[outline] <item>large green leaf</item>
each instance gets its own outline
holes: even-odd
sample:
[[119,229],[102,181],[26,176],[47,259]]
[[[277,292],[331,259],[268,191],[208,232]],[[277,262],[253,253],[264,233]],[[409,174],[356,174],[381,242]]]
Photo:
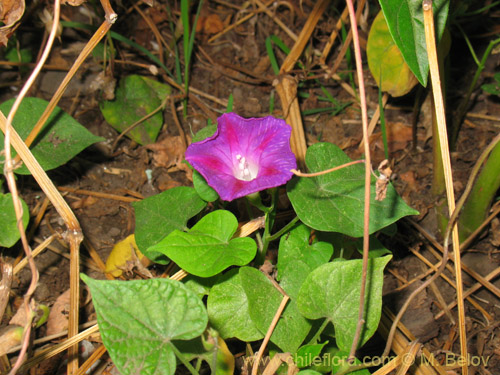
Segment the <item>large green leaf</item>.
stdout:
[[[419,81],[423,86],[427,85],[428,70],[429,68],[425,38],[422,4],[422,0],[379,0],[383,12],[389,28],[390,33],[408,65]],[[435,22],[435,27],[437,31],[438,41],[441,37],[445,27],[448,14],[449,0],[433,0],[433,7]]]
[[[16,217],[11,193],[5,194],[0,194],[0,247],[12,247],[20,238],[20,234],[18,230]],[[29,209],[25,202],[21,199],[23,211],[22,222],[25,230],[29,221]]]
[[172,340],[189,340],[201,335],[207,326],[208,318],[204,304],[195,294],[178,281],[166,279],[157,279],[126,281],[105,281],[92,279],[82,273],[81,278],[90,288],[97,316],[100,331],[103,342],[119,372],[124,375],[134,374],[149,375],[169,375],[175,373],[176,361]]
[[[242,267],[239,271],[241,282],[248,299],[250,317],[260,331],[267,332],[282,300],[283,296],[272,284],[266,276],[261,272],[254,268],[248,267]],[[295,353],[309,332],[312,324],[301,315],[294,300],[289,300],[287,305],[276,326],[271,336],[270,341],[276,345],[284,352]]]
[[411,71],[405,61],[399,49],[396,45],[388,29],[383,13],[379,13],[372,23],[368,38],[366,51],[369,68],[375,80],[382,91],[386,92],[395,97],[404,95],[410,91],[418,82],[415,76]]
[[[362,272],[362,260],[337,261],[325,264],[317,268],[308,275],[301,288],[297,300],[297,304],[300,311],[304,316],[310,319],[326,318],[332,322],[335,328],[336,343],[340,349],[349,351],[352,342],[358,320],[358,315],[360,292],[360,280]],[[361,334],[359,346],[363,345],[373,334],[377,328],[381,316],[382,298],[383,274],[384,267],[392,257],[391,255],[380,258],[370,258],[367,275],[365,300],[364,329]]]
[[[312,178],[293,178],[287,185],[288,196],[297,214],[302,222],[316,230],[338,232],[354,237],[361,237],[363,233],[364,195],[364,167],[360,165],[353,165],[328,174]],[[399,197],[393,187],[389,184],[386,198],[382,201],[375,200],[375,178],[372,178],[370,209],[370,234],[385,227],[405,216],[418,214],[417,211],[407,206],[405,202]],[[308,148],[306,155],[306,163],[310,172],[322,171],[351,161],[339,147],[329,143],[317,143]]]
[[206,277],[214,276],[230,266],[234,265],[243,266],[250,262],[255,256],[257,248],[254,240],[248,237],[238,238],[232,238],[238,227],[237,218],[227,210],[217,210],[206,215],[187,232],[175,230],[157,244],[150,248],[151,251],[159,252],[164,254],[175,262],[186,271],[197,276]]
[[[114,128],[121,133],[130,126],[159,107],[171,91],[171,87],[165,84],[161,83],[149,78],[137,75],[131,75],[121,79],[116,93],[116,97],[114,101],[104,101],[100,103],[100,109],[106,121]],[[161,110],[127,133],[127,136],[136,142],[143,145],[147,144],[154,143],[163,124],[163,115]]]
[[[86,129],[70,116],[58,107],[56,107],[45,124],[43,128],[31,146],[31,152],[44,170],[51,170],[67,162],[84,149],[94,143],[105,140],[103,138],[95,136]],[[32,97],[28,97],[23,99],[13,121],[13,126],[22,139],[26,139],[38,119],[42,114],[49,103],[42,99]],[[14,103],[14,98],[1,104],[0,109],[6,116]],[[23,165],[14,171],[19,174],[29,175],[30,171]],[[0,154],[4,147],[4,135],[0,131]],[[0,165],[4,159],[3,154],[0,158]],[[12,154],[15,154],[14,149]]]
[[212,287],[207,302],[207,307],[209,319],[211,324],[220,334],[224,339],[235,337],[242,341],[246,342],[258,340],[264,337],[264,333],[260,332],[251,319],[249,313],[248,304],[248,300],[242,285],[238,269],[233,269],[223,275],[220,283]]
[[295,298],[304,280],[311,271],[321,265],[329,261],[333,253],[333,247],[330,243],[324,242],[315,242],[310,245],[309,240],[311,232],[310,228],[302,224],[295,227],[287,234],[280,238],[277,267],[278,272],[276,280],[280,281],[280,285],[287,293],[291,298]]
[[176,187],[132,204],[135,211],[135,219],[136,225],[135,232],[137,245],[143,254],[158,263],[165,263],[168,261],[164,255],[150,249],[150,248],[176,229],[183,230],[187,230],[187,221],[192,217],[199,213],[206,205],[193,188],[187,187]]

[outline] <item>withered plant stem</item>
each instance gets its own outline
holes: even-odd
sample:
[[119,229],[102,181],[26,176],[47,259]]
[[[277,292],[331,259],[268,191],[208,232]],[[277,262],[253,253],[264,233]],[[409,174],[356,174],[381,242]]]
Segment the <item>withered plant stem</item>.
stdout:
[[[438,60],[436,47],[434,21],[431,0],[424,0],[422,5],[424,16],[424,26],[431,81],[436,113],[441,153],[445,178],[446,192],[449,212],[450,216],[459,216],[455,212],[455,201],[453,183],[446,124],[444,104],[439,73]],[[454,223],[451,234],[454,252],[456,284],[457,289],[458,313],[458,325],[460,340],[461,354],[462,358],[467,358],[467,347],[465,325],[465,314],[463,296],[463,291],[458,226]],[[462,375],[468,375],[468,366],[465,362],[462,366]],[[448,235],[445,235],[445,250],[447,250]],[[450,217],[448,228],[452,222]],[[443,262],[446,259],[443,253]]]
[[55,0],[54,7],[54,17],[51,30],[48,37],[46,47],[43,52],[37,65],[21,90],[10,111],[6,120],[2,112],[0,112],[0,126],[5,135],[4,141],[5,159],[4,172],[9,189],[12,195],[14,209],[21,240],[30,268],[32,276],[30,284],[24,296],[24,305],[27,319],[23,334],[21,350],[17,359],[8,375],[15,375],[24,360],[30,340],[32,315],[31,304],[31,297],[35,291],[38,281],[39,275],[35,264],[24,228],[22,219],[23,215],[23,208],[18,193],[17,186],[14,175],[14,168],[15,164],[11,157],[11,141],[14,146],[14,139],[24,145],[12,126],[12,122],[17,111],[23,99],[34,82],[41,70],[43,65],[47,59],[55,39],[59,23],[60,7],[60,0]]
[[367,106],[362,62],[361,57],[361,51],[357,26],[356,14],[354,8],[352,0],[347,0],[353,38],[354,49],[359,89],[364,145],[365,161],[365,179],[364,202],[363,242],[363,252],[360,298],[357,325],[349,355],[349,361],[353,361],[360,338],[362,329],[365,321],[364,318],[366,287],[367,272],[368,264],[369,242],[370,199],[371,181],[371,160],[369,144]]

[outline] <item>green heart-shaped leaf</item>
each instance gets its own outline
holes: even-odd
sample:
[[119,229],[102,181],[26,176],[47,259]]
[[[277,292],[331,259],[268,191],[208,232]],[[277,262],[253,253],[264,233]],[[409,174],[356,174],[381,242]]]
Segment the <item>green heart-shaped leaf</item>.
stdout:
[[260,332],[251,319],[249,313],[248,304],[248,300],[241,282],[240,276],[237,269],[233,269],[222,276],[222,281],[218,284],[212,287],[207,302],[207,307],[210,323],[220,334],[224,338],[230,338],[235,337],[242,341],[247,342],[258,340],[264,337],[264,333]]
[[155,245],[174,230],[187,230],[187,221],[192,217],[199,213],[206,205],[193,188],[181,186],[170,189],[158,194],[132,204],[135,211],[135,219],[136,225],[135,232],[137,245],[143,254],[155,262],[165,264],[169,260],[162,254],[154,251],[150,248]]
[[195,294],[178,281],[166,279],[157,279],[126,281],[105,281],[92,279],[82,273],[81,278],[90,288],[97,316],[100,331],[103,342],[119,372],[124,375],[140,374],[145,375],[170,375],[175,373],[176,365],[175,350],[172,340],[189,340],[201,335],[207,326],[208,318],[204,303]]
[[[288,196],[300,220],[309,226],[317,230],[343,233],[352,237],[361,237],[363,233],[364,195],[364,167],[360,165],[353,165],[337,171],[313,178],[295,178],[288,182],[287,187]],[[405,216],[419,214],[407,205],[398,195],[390,183],[387,189],[387,197],[382,201],[375,200],[375,178],[372,179],[370,206],[370,233],[380,230]],[[326,170],[352,161],[339,147],[329,143],[317,143],[308,148],[306,155],[306,163],[310,172],[316,172]]]
[[[68,114],[56,107],[45,124],[42,130],[33,143],[30,148],[32,153],[45,171],[51,170],[64,164],[90,145],[97,142],[105,140],[104,138],[98,137],[91,133]],[[13,121],[13,126],[19,135],[23,140],[27,138],[38,118],[40,118],[47,106],[49,102],[38,98],[28,97],[23,99]],[[0,105],[0,111],[7,115],[16,99],[12,99],[5,102]],[[15,169],[15,173],[26,175],[32,174],[24,164],[19,168]],[[4,148],[4,137],[3,132],[0,132],[0,155]],[[0,156],[0,164],[3,164],[4,156]],[[13,150],[12,155],[16,155]]]
[[248,237],[231,239],[239,226],[236,217],[227,210],[217,210],[206,215],[186,233],[176,229],[150,250],[164,254],[175,262],[186,271],[197,276],[206,277],[214,276],[230,266],[235,265],[242,266],[250,262],[255,256],[257,248],[254,240]]
[[311,271],[321,265],[329,261],[333,253],[333,247],[330,243],[322,242],[315,242],[310,245],[309,242],[311,231],[307,226],[300,224],[292,229],[290,232],[281,237],[279,247],[277,267],[278,272],[276,280],[280,281],[280,285],[287,293],[291,298],[295,298],[304,280]]
[[[310,319],[327,318],[332,322],[335,328],[336,343],[341,350],[349,350],[354,336],[358,319],[360,288],[360,280],[362,272],[362,260],[337,261],[325,264],[317,268],[308,275],[299,292],[297,299],[297,304],[300,311],[304,316]],[[365,310],[364,316],[365,322],[359,345],[363,345],[373,334],[378,326],[381,314],[382,300],[383,272],[385,266],[393,256],[389,255],[381,258],[370,258],[366,281]]]
[[[263,273],[254,268],[248,267],[242,267],[239,271],[241,282],[248,299],[250,317],[257,327],[262,332],[267,332],[276,313],[283,299],[283,295],[277,290]],[[269,340],[279,347],[284,352],[295,353],[311,329],[311,323],[301,315],[294,300],[289,300]]]

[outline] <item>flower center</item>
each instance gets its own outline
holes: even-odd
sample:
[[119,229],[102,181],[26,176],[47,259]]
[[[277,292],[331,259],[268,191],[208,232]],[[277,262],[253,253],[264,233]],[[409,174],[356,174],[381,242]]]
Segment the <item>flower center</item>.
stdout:
[[237,179],[245,181],[250,181],[254,180],[257,176],[258,172],[258,166],[246,160],[246,158],[240,154],[236,154],[236,159],[238,162],[234,169],[234,175]]

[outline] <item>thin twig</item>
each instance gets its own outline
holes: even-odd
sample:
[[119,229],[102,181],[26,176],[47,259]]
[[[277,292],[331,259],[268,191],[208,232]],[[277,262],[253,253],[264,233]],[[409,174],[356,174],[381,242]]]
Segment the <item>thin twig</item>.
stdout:
[[318,172],[310,173],[304,173],[298,170],[292,169],[291,172],[297,176],[302,177],[314,177],[327,174],[344,168],[353,165],[365,162],[365,160],[361,159],[362,160],[358,160],[346,163],[342,165],[326,170]]
[[363,241],[363,256],[360,295],[360,300],[357,325],[349,355],[349,361],[353,360],[359,341],[364,321],[363,317],[364,315],[366,283],[368,263],[369,245],[370,200],[371,180],[371,160],[369,144],[368,129],[368,123],[366,97],[362,62],[361,57],[361,51],[357,26],[357,22],[352,0],[347,0],[351,25],[351,29],[353,33],[353,40],[358,81],[364,143],[364,151],[366,160],[365,167],[365,183],[364,206]]
[[267,275],[266,275],[273,285],[283,296],[280,304],[272,320],[264,338],[258,351],[253,364],[251,375],[257,375],[259,365],[262,359],[263,354],[273,332],[284,310],[289,299],[289,297],[286,293],[276,282],[276,281]]

